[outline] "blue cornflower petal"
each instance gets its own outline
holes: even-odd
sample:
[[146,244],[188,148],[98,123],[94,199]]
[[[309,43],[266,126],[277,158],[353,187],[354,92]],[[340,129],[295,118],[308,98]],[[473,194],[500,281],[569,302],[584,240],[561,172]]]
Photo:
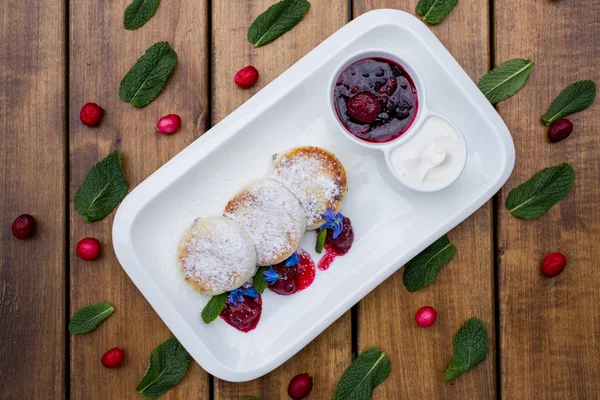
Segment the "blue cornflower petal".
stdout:
[[264,271],[263,274],[265,275],[263,279],[271,284],[277,282],[275,281],[279,280],[279,274],[273,270],[273,266],[271,265],[269,271]]
[[333,212],[329,207],[326,213],[321,216],[324,218],[325,222],[320,228],[320,230],[327,229],[333,230],[333,238],[336,239],[341,233],[343,229],[343,216],[341,213],[335,214]]
[[327,213],[327,215],[331,221],[333,221],[337,218],[336,217],[332,210],[328,207],[326,211]]
[[294,266],[298,264],[300,262],[300,258],[298,254],[294,253],[285,261],[285,266],[288,267]]
[[258,292],[252,287],[248,287],[250,288],[245,289],[244,295],[253,298],[257,298],[258,296]]
[[244,290],[243,288],[239,288],[230,292],[229,297],[229,301],[235,306],[239,302],[244,302],[243,292]]

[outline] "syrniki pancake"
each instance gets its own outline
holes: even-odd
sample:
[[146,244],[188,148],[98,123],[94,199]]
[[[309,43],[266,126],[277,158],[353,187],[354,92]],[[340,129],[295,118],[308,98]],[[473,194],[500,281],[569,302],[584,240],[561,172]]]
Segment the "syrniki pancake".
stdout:
[[273,165],[273,169],[268,178],[280,182],[298,198],[305,212],[307,229],[312,230],[319,228],[324,222],[322,216],[328,207],[334,212],[340,212],[347,189],[347,181],[345,169],[342,164],[333,154],[321,148],[308,146],[294,148],[276,156]]
[[280,184],[270,179],[264,179],[251,184],[235,196],[227,205],[223,215],[239,222],[253,240],[256,247],[257,259],[257,265],[266,266],[281,262],[293,254],[298,247],[306,228],[306,219],[303,209],[298,200],[293,194]]
[[210,217],[208,218],[197,218],[193,223],[183,234],[180,240],[177,251],[177,261],[179,268],[183,271],[186,281],[202,294],[217,295],[238,288],[254,275],[256,271],[256,253],[254,244],[252,240],[239,223],[230,219],[222,217]]

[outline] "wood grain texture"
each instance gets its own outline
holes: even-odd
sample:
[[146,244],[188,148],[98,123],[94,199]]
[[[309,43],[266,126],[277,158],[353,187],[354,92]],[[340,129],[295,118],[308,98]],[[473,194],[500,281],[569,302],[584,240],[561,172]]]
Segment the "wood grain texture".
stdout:
[[[492,207],[490,202],[448,234],[450,239],[457,249],[457,255],[437,276],[436,280],[428,287],[415,293],[407,292],[402,282],[402,269],[396,273],[358,304],[358,338],[359,352],[376,345],[388,354],[393,369],[390,377],[374,393],[374,399],[495,399],[494,292],[494,276]],[[460,2],[441,24],[430,27],[475,82],[488,71],[490,62],[489,53],[489,10],[487,1]],[[443,375],[452,358],[452,340],[457,331],[467,319],[474,316],[480,318],[487,326],[490,342],[490,352],[484,363],[450,383],[444,383]],[[373,9],[384,8],[400,9],[415,14],[416,0],[407,1],[393,0],[354,0],[354,17]],[[438,319],[432,327],[425,329],[418,327],[414,321],[414,315],[419,308],[426,305],[434,306],[438,313]]]
[[[65,47],[66,30],[63,1],[51,0],[43,3],[31,2],[5,1],[0,4],[0,254],[0,396],[4,399],[64,399],[66,387],[65,353],[66,349],[65,246],[66,217],[65,213],[66,145],[65,81],[66,66]],[[37,222],[37,231],[32,239],[18,240],[12,236],[10,227],[15,217],[25,213],[32,214]]]
[[[600,2],[587,0],[530,2],[521,0],[495,1],[494,49],[497,63],[516,57],[529,58],[535,62],[530,80],[517,95],[499,104],[498,109],[512,133],[516,147],[516,167],[502,194],[502,203],[499,209],[499,261],[501,394],[504,399],[596,399],[600,390],[600,315],[598,311],[600,304],[600,270],[596,262],[600,256],[600,195],[599,176],[600,172],[598,129],[600,122],[600,104],[598,100],[587,110],[569,117],[575,126],[573,134],[562,142],[551,144],[546,140],[547,128],[540,121],[553,99],[568,85],[577,80],[591,79],[599,83],[598,57],[600,53]],[[545,215],[534,221],[523,221],[512,216],[503,205],[510,190],[525,181],[542,168],[563,162],[571,163],[575,171],[575,183],[572,192]],[[568,260],[567,269],[559,276],[550,280],[539,273],[539,265],[545,255],[555,251],[563,252]]]
[[[135,389],[146,369],[151,351],[172,335],[121,268],[112,250],[111,231],[114,212],[100,222],[85,223],[72,207],[73,196],[91,167],[117,147],[121,149],[125,173],[132,189],[144,179],[204,132],[207,122],[208,88],[208,13],[206,1],[182,0],[163,2],[147,24],[135,31],[126,31],[123,26],[123,14],[128,1],[70,1],[70,119],[71,215],[70,249],[71,255],[71,313],[85,305],[105,300],[115,306],[116,312],[93,333],[71,337],[71,394],[73,399],[140,399]],[[118,90],[121,78],[152,43],[167,40],[178,55],[178,65],[161,94],[147,108],[137,109],[119,99]],[[194,362],[183,381],[160,399],[189,399],[208,398],[208,375]],[[75,245],[81,238],[94,236],[104,245],[101,259],[91,262],[82,261],[74,254]],[[98,128],[85,127],[79,120],[79,111],[82,105],[89,101],[98,102],[107,112]],[[104,351],[115,346],[124,347],[127,355],[126,364],[118,370],[108,370],[101,365],[100,358]],[[181,115],[182,129],[169,137],[156,132],[157,119],[169,113]]]
[[[212,45],[213,57],[212,80],[212,122],[217,123],[286,69],[347,22],[348,4],[346,0],[313,0],[309,11],[303,20],[292,30],[273,42],[255,50],[247,40],[247,30],[254,18],[275,2],[270,0],[255,0],[235,3],[223,0],[212,0]],[[331,398],[337,381],[351,360],[351,313],[347,313],[292,359],[273,372],[260,379],[245,383],[230,383],[215,379],[215,400],[237,399],[247,396],[258,396],[267,399],[287,399],[287,386],[291,378],[297,374],[307,372],[315,378],[314,388],[310,398],[319,399]],[[257,85],[248,90],[239,89],[233,82],[234,74],[245,65],[253,65],[260,71],[260,78]]]

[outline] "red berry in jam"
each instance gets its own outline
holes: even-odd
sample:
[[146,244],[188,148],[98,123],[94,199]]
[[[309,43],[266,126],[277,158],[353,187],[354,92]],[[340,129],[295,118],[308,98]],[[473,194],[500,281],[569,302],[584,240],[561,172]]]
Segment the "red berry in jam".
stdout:
[[87,103],[81,108],[80,113],[80,120],[84,125],[92,127],[98,125],[101,119],[104,115],[104,111],[98,104],[94,103]]
[[418,310],[415,316],[415,319],[418,325],[422,327],[428,327],[432,325],[436,321],[437,315],[436,311],[433,307],[429,306],[424,306]]
[[123,348],[116,347],[109,350],[102,356],[101,361],[103,365],[107,368],[114,368],[118,367],[122,365],[125,358],[125,352]]
[[565,269],[567,261],[566,257],[562,253],[558,252],[555,252],[550,254],[545,257],[541,264],[541,273],[547,277],[554,277],[558,275]]
[[249,88],[256,84],[259,78],[259,72],[255,67],[251,66],[246,66],[237,72],[234,78],[235,84],[241,88]]
[[273,266],[273,270],[279,275],[279,279],[273,283],[268,286],[272,291],[278,294],[283,295],[290,295],[296,292],[296,279],[297,269],[295,266],[287,267],[285,266],[285,262]]
[[262,301],[260,293],[257,298],[252,298],[244,295],[244,302],[238,301],[236,305],[235,305],[228,299],[220,315],[228,324],[243,332],[247,332],[252,330],[258,325],[262,310]]
[[292,400],[300,400],[305,398],[311,393],[313,386],[313,380],[311,376],[307,373],[303,373],[296,376],[291,380],[288,386],[288,394]]
[[159,119],[157,126],[157,130],[162,134],[172,134],[179,130],[181,126],[181,120],[179,116],[175,114],[169,114]]
[[36,222],[33,216],[28,214],[24,214],[17,217],[14,221],[12,225],[12,232],[13,236],[19,239],[25,239],[29,238],[34,234],[36,226]]
[[344,216],[342,220],[343,228],[340,234],[337,238],[333,239],[333,230],[328,229],[326,238],[325,243],[328,244],[336,251],[337,255],[345,255],[350,249],[352,245],[354,238],[354,234],[352,226],[350,219]]
[[572,133],[573,129],[573,125],[571,121],[567,119],[560,119],[553,122],[550,126],[548,132],[548,138],[550,142],[557,142],[562,140],[568,137]]
[[377,118],[381,111],[381,106],[376,96],[369,92],[360,92],[350,98],[346,104],[346,114],[353,120],[358,123],[369,124],[374,122]]
[[76,252],[79,257],[84,260],[89,261],[95,260],[99,257],[101,250],[101,244],[97,239],[88,237],[83,239],[77,244],[76,248]]

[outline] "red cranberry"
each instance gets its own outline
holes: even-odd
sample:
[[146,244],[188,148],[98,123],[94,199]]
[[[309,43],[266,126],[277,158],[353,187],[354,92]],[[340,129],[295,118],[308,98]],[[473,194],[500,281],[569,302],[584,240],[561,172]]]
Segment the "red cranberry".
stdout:
[[93,238],[84,238],[77,244],[76,248],[76,252],[79,257],[84,260],[89,261],[95,260],[99,257],[101,250],[101,244],[97,239]]
[[279,275],[279,279],[268,287],[276,293],[282,295],[290,295],[296,292],[296,278],[297,270],[296,266],[286,267],[284,262],[273,266],[273,270]]
[[101,361],[103,365],[107,368],[114,368],[118,367],[122,365],[125,358],[125,352],[123,348],[116,347],[109,350],[102,356]]
[[550,142],[557,142],[562,140],[568,137],[572,133],[573,129],[573,125],[571,121],[567,119],[560,119],[553,122],[550,126],[548,132],[548,138]]
[[369,124],[374,122],[381,111],[381,106],[376,96],[369,92],[360,92],[350,98],[346,104],[347,111],[346,112],[350,118],[360,123]]
[[300,400],[305,398],[311,393],[313,386],[313,380],[311,376],[307,373],[303,373],[295,376],[290,382],[288,388],[288,395],[294,400]]
[[81,108],[80,113],[80,119],[83,124],[87,126],[91,126],[92,127],[98,125],[101,119],[104,115],[104,111],[98,104],[94,103],[87,103]]
[[432,325],[436,320],[437,314],[434,308],[430,306],[424,306],[418,310],[415,316],[415,319],[418,325],[422,327],[428,327]]
[[172,134],[179,130],[181,126],[181,121],[180,117],[176,114],[169,114],[159,119],[157,126],[157,130],[162,134]]
[[332,246],[339,255],[345,255],[350,249],[352,245],[354,237],[354,233],[350,219],[344,216],[342,220],[343,226],[342,231],[338,237],[334,239],[333,236],[333,230],[327,230],[326,242]]
[[246,66],[237,72],[234,78],[235,84],[241,88],[249,88],[256,84],[259,78],[259,72],[255,67],[251,66]]
[[36,226],[36,222],[33,216],[28,214],[24,214],[17,217],[14,221],[12,225],[12,230],[13,236],[19,239],[25,239],[29,238],[34,234]]
[[558,275],[565,269],[567,261],[566,257],[562,253],[558,252],[555,252],[550,254],[545,257],[541,264],[541,273],[547,277],[554,277]]

